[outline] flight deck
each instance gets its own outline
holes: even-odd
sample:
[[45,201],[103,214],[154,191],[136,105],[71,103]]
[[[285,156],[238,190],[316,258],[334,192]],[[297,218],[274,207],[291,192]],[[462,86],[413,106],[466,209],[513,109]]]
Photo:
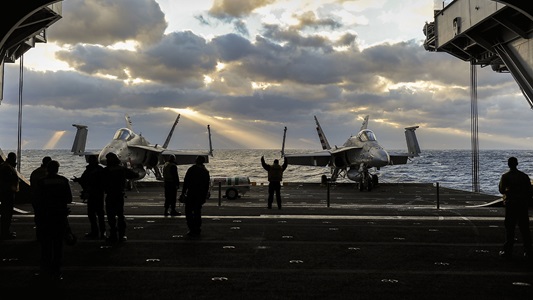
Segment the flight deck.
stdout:
[[127,193],[126,207],[128,241],[109,245],[105,241],[84,239],[83,235],[89,228],[85,204],[78,198],[79,186],[73,182],[75,201],[71,206],[70,222],[79,239],[77,244],[64,248],[63,280],[44,283],[34,276],[39,264],[39,246],[35,239],[31,206],[20,206],[11,228],[17,232],[17,240],[0,241],[0,289],[4,295],[25,299],[50,293],[57,299],[391,299],[429,298],[434,299],[529,299],[533,294],[533,266],[523,259],[520,241],[515,245],[515,258],[504,261],[497,256],[504,238],[503,216],[505,211],[497,201],[499,197],[438,187],[432,184],[381,184],[370,192],[358,190],[354,184],[338,184],[329,186],[309,183],[288,183],[282,187],[283,208],[267,209],[267,185],[255,185],[241,198],[228,200],[213,193],[203,209],[202,237],[189,239],[184,216],[163,217],[163,186],[138,186]]

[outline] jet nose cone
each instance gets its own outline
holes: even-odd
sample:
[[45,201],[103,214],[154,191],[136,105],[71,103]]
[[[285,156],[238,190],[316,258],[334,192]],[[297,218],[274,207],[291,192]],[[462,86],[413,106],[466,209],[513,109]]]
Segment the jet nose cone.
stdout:
[[103,151],[99,154],[98,159],[99,163],[105,165],[107,165],[107,160],[105,156],[106,152],[105,154]]
[[374,148],[372,152],[373,162],[375,166],[385,166],[389,164],[390,158],[388,154],[384,149],[380,148]]

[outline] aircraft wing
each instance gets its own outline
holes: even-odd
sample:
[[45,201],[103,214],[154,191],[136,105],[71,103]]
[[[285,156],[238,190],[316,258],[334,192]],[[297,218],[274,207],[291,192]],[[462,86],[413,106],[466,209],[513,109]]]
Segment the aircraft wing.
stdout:
[[287,158],[289,164],[296,165],[319,166],[325,166],[330,165],[331,157],[332,157],[330,151],[321,151],[317,152],[310,153],[294,154],[287,154],[283,156]]
[[169,150],[164,150],[161,154],[166,162],[168,160],[168,156],[173,155],[175,156],[176,160],[176,164],[181,165],[186,165],[195,164],[196,158],[198,156],[204,156],[206,164],[207,163],[209,162],[209,156],[210,156],[208,152],[200,152]]
[[331,150],[331,154],[335,155],[343,152],[347,152],[352,153],[356,151],[360,151],[364,148],[358,147],[341,147],[334,150]]
[[73,153],[73,155],[84,156],[97,156],[99,155],[99,151],[95,151],[97,152],[79,152]]
[[157,153],[161,153],[166,149],[162,148],[158,148],[153,146],[135,145],[128,145],[128,147],[132,148],[136,148],[145,150],[150,151]]
[[87,163],[89,162],[89,157],[91,156],[95,156],[97,159],[100,153],[98,152],[76,152],[78,153],[73,153],[73,155],[84,156]]
[[182,151],[176,150],[170,150],[153,146],[131,145],[128,147],[141,149],[155,153],[159,154],[163,157],[163,162],[167,161],[170,155],[174,155],[176,159],[176,164],[183,165],[194,164],[197,156],[204,156],[207,164],[209,161],[209,153],[205,152]]
[[413,154],[403,153],[389,153],[390,161],[390,165],[396,165],[403,164],[407,164],[409,158],[413,158],[414,156]]

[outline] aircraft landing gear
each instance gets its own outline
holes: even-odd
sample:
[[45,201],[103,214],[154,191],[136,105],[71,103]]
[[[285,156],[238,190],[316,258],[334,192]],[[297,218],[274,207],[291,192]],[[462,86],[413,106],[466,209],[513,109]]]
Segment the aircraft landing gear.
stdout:
[[373,186],[377,186],[379,181],[378,179],[378,175],[374,174],[372,176],[372,184]]
[[361,191],[368,190],[366,191],[371,191],[374,185],[374,176],[376,176],[376,182],[377,180],[377,176],[375,175],[371,175],[367,172],[364,172],[363,175],[359,181],[359,190]]

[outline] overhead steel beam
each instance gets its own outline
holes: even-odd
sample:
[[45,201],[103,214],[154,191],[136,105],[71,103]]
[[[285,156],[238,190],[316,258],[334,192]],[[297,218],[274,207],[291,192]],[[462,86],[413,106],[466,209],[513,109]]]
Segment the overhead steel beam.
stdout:
[[18,0],[17,3],[5,8],[0,29],[0,102],[3,98],[3,77],[4,63],[9,62],[13,62],[17,59],[24,53],[33,47],[35,43],[42,42],[46,42],[45,29],[57,21],[62,17],[62,0]]
[[488,1],[493,1],[501,3],[506,5],[518,11],[526,16],[533,21],[533,2],[529,0],[490,0]]

